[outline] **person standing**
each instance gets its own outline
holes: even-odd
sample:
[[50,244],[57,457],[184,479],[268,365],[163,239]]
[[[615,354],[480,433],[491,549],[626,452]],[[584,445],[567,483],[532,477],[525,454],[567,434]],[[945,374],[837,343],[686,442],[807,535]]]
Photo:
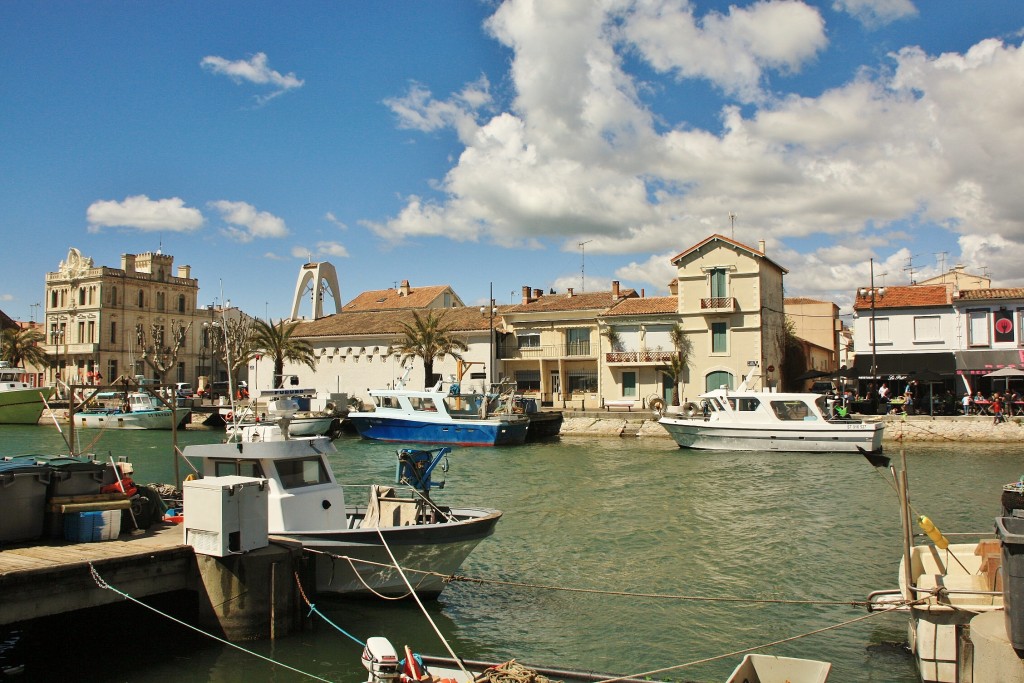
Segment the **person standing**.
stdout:
[[963,412],[964,415],[970,415],[971,395],[969,391],[964,394],[961,400]]
[[1003,413],[1003,407],[1002,400],[999,394],[994,394],[991,408],[994,418],[993,424],[999,424],[1005,421],[1005,417]]

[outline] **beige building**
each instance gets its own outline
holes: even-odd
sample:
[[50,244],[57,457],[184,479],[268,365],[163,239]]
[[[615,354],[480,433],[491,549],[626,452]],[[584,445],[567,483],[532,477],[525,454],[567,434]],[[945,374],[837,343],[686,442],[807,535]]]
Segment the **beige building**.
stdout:
[[832,372],[838,370],[841,364],[840,358],[842,323],[839,317],[839,307],[835,303],[807,298],[786,298],[784,303],[786,316],[792,322],[794,334],[801,342],[806,362],[806,369]]
[[121,268],[97,266],[77,249],[71,248],[57,270],[46,274],[44,330],[46,335],[46,350],[52,360],[46,374],[46,383],[95,383],[112,382],[120,376],[140,375],[167,383],[182,382],[196,383],[198,376],[211,373],[226,378],[226,369],[212,357],[208,326],[222,317],[221,309],[197,306],[199,287],[187,264],[175,268],[173,256],[160,253],[123,254]]

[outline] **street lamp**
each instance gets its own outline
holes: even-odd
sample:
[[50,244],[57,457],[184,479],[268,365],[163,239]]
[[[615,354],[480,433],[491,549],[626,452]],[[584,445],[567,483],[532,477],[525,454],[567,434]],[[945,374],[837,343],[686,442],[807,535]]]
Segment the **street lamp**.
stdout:
[[871,286],[868,288],[861,288],[857,291],[862,298],[870,297],[870,311],[871,315],[870,324],[870,335],[872,359],[871,368],[871,374],[873,382],[877,382],[876,335],[876,321],[875,317],[876,297],[880,298],[884,297],[886,291],[885,287],[875,288],[874,284],[873,257],[870,260],[870,276]]

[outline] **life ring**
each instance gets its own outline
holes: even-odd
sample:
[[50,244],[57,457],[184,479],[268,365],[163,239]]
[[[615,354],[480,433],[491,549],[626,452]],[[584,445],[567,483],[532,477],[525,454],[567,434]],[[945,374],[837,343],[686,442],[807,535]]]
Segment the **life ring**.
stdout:
[[660,398],[655,398],[650,401],[649,405],[652,410],[656,413],[660,413],[664,410],[665,404],[664,400]]
[[233,412],[230,411],[225,414],[225,420],[229,422],[233,421]]
[[700,411],[699,407],[696,403],[692,402],[688,402],[684,404],[683,409],[684,413],[689,417],[693,417],[697,415]]

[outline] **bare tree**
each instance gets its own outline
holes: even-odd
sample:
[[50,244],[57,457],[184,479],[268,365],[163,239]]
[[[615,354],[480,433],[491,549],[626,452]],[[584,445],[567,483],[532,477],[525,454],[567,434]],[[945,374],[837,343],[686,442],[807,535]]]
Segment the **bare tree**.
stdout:
[[176,366],[179,352],[185,345],[187,337],[192,325],[191,321],[186,325],[179,321],[171,320],[169,332],[161,323],[151,323],[148,335],[142,323],[136,325],[137,343],[141,352],[140,358],[157,374],[160,384],[165,382],[167,372]]

